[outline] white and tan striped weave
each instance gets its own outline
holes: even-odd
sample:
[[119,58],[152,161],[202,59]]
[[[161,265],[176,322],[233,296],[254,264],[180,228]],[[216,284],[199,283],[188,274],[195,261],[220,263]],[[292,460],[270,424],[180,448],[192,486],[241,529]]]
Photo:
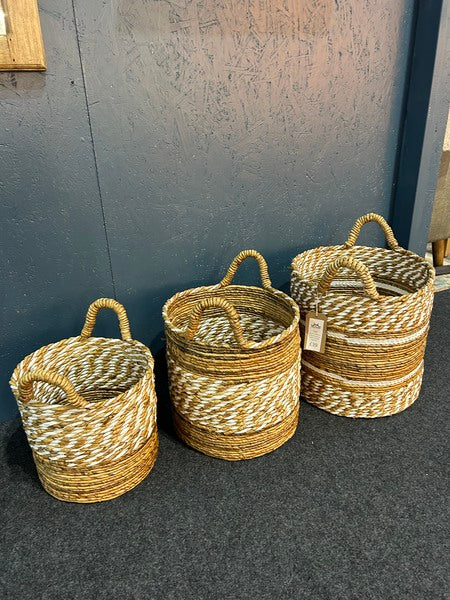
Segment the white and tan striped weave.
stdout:
[[[383,218],[371,212],[357,220],[344,246],[321,247],[301,253],[292,261],[291,294],[301,309],[301,331],[304,331],[306,313],[317,309],[328,317],[328,329],[325,353],[305,351],[302,362],[302,396],[310,402],[334,414],[352,417],[375,417],[391,415],[404,410],[417,399],[422,381],[423,359],[433,301],[434,270],[423,258],[399,247],[391,229]],[[389,249],[354,246],[361,227],[369,221],[376,221],[384,229]]]
[[[155,461],[158,443],[156,424],[156,399],[153,370],[153,359],[147,347],[131,338],[127,317],[123,306],[111,299],[99,299],[90,306],[81,335],[43,347],[26,357],[15,369],[10,384],[18,403],[27,437],[32,449],[39,475],[44,487],[49,493],[62,500],[85,503],[106,500],[122,494],[137,485],[150,471]],[[91,337],[97,313],[102,308],[110,308],[118,314],[123,340]]]
[[[298,418],[300,382],[300,360],[299,313],[297,305],[285,294],[272,288],[265,260],[254,249],[242,252],[235,258],[223,280],[217,285],[191,289],[176,294],[164,305],[163,312],[166,331],[169,380],[175,427],[180,437],[191,446],[209,455],[232,460],[250,458],[264,454],[277,448],[294,434]],[[263,288],[230,284],[238,267],[248,257],[254,257],[259,264]]]

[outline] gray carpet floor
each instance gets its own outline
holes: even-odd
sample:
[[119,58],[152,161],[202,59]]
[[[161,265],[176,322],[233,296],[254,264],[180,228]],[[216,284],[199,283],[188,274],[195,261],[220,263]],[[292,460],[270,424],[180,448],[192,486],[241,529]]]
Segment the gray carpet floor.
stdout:
[[160,451],[154,470],[138,488],[115,500],[90,506],[62,503],[47,495],[40,486],[22,428],[17,420],[0,425],[0,453],[1,562],[0,599],[176,599],[185,600],[294,599],[423,599],[450,599],[449,520],[449,337],[450,291],[437,293],[426,355],[426,369],[421,396],[411,408],[397,416],[375,420],[354,420],[336,417],[303,403],[299,428],[294,438],[276,452],[254,460],[234,463],[209,458],[186,447],[174,437],[170,422],[162,361],[158,372],[160,403]]

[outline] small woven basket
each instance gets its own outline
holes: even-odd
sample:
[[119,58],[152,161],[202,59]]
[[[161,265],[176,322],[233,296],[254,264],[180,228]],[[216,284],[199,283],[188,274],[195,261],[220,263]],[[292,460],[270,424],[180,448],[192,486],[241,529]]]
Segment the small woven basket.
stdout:
[[[299,309],[289,296],[272,288],[265,261],[259,253],[252,249],[240,253],[233,261],[223,280],[216,285],[191,289],[176,294],[166,302],[163,311],[166,334],[170,390],[175,428],[180,438],[195,449],[212,456],[230,460],[248,459],[265,454],[279,447],[294,434],[298,422],[300,375]],[[254,257],[259,265],[263,288],[231,284],[236,270],[247,257]]]
[[[139,342],[132,340],[125,308],[114,300],[102,298],[94,302],[89,308],[81,335],[48,345],[27,356],[15,369],[10,384],[19,406],[24,427],[43,487],[53,496],[64,501],[86,503],[108,500],[127,492],[143,480],[150,471],[155,461],[158,445],[156,422],[156,399],[153,371],[153,359],[149,349]],[[118,314],[122,340],[91,337],[97,314],[102,307],[111,309]]]
[[[331,413],[351,417],[380,417],[395,414],[407,408],[417,399],[421,386],[423,370],[423,359],[433,301],[434,270],[422,257],[399,247],[391,229],[381,216],[371,213],[357,219],[344,246],[321,247],[301,253],[292,261],[291,295],[299,305],[302,314],[301,331],[305,326],[304,315],[318,306],[319,311],[328,317],[328,329],[324,353],[304,351],[302,362],[302,396],[309,402]],[[376,221],[384,231],[389,249],[355,246],[361,227],[369,221]]]

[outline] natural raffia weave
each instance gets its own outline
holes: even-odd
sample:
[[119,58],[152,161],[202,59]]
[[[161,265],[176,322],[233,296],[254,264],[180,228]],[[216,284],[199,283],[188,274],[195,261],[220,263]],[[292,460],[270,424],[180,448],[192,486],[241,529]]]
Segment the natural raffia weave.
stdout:
[[[153,370],[153,359],[149,349],[131,338],[127,315],[123,306],[114,300],[103,298],[91,303],[81,335],[48,345],[27,356],[15,369],[10,384],[18,403],[26,433],[43,487],[52,495],[60,500],[83,503],[98,502],[116,497],[135,487],[150,471],[155,461],[158,445],[156,422],[156,399]],[[118,315],[122,340],[91,337],[98,311],[103,308],[113,309]]]
[[[322,247],[304,252],[292,261],[291,294],[301,308],[301,330],[304,330],[306,313],[317,309],[328,317],[328,326],[325,353],[305,351],[302,360],[302,396],[309,402],[331,413],[351,417],[378,417],[392,415],[405,409],[417,399],[421,385],[423,370],[423,359],[433,300],[434,270],[422,257],[399,247],[391,229],[384,219],[378,215],[371,213],[357,219],[344,246]],[[382,227],[390,249],[374,248],[354,245],[362,226],[369,221],[375,221]]]
[[[166,302],[163,311],[166,333],[170,391],[175,427],[179,437],[192,447],[206,454],[229,460],[247,459],[262,455],[279,447],[294,434],[298,420],[300,383],[300,343],[298,306],[288,296],[272,287],[265,260],[256,250],[245,250],[235,258],[223,280],[216,285],[190,289],[176,294]],[[235,273],[241,263],[248,257],[254,257],[259,265],[263,288],[231,284]]]

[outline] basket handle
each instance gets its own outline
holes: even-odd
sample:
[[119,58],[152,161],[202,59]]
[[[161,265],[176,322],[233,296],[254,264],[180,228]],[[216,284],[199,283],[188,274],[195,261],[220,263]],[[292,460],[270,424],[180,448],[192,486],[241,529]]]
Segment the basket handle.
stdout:
[[245,348],[249,347],[249,343],[244,338],[239,316],[233,305],[225,299],[218,297],[213,297],[211,298],[207,298],[197,303],[190,316],[188,325],[185,330],[185,334],[188,340],[192,340],[199,326],[203,312],[208,308],[218,308],[223,310],[227,315],[236,339],[240,346]]
[[250,257],[255,258],[259,267],[261,280],[263,287],[267,289],[272,289],[272,286],[268,271],[267,263],[261,254],[255,250],[243,250],[234,258],[226,274],[219,284],[219,287],[224,287],[230,285],[236,272],[243,261]]
[[369,270],[365,264],[356,259],[351,257],[342,256],[329,264],[317,286],[317,292],[320,294],[326,293],[329,289],[331,282],[341,268],[349,268],[359,275],[364,285],[364,289],[367,295],[372,299],[378,301],[381,299]]
[[358,218],[352,228],[344,245],[346,249],[350,248],[354,246],[363,225],[369,222],[373,221],[378,223],[384,232],[387,243],[392,250],[398,249],[399,245],[395,237],[391,228],[383,217],[375,213],[369,213]]
[[77,393],[73,385],[65,376],[57,374],[53,372],[42,369],[36,369],[23,375],[18,382],[18,387],[20,398],[25,403],[32,401],[33,391],[33,382],[37,381],[41,381],[61,388],[66,395],[68,403],[75,407],[82,408],[88,407],[89,403]]
[[128,318],[125,309],[122,304],[113,299],[107,298],[99,298],[90,305],[86,316],[85,323],[81,332],[80,337],[85,340],[91,336],[96,320],[98,312],[103,308],[107,308],[112,310],[116,313],[118,317],[121,335],[122,339],[126,341],[130,341],[132,340]]

